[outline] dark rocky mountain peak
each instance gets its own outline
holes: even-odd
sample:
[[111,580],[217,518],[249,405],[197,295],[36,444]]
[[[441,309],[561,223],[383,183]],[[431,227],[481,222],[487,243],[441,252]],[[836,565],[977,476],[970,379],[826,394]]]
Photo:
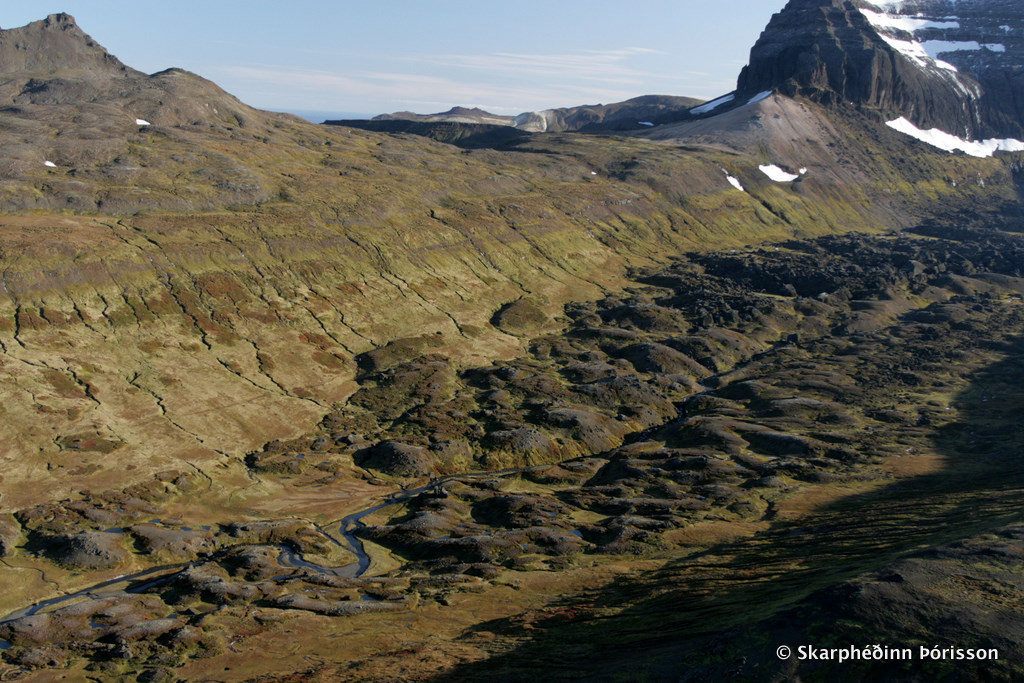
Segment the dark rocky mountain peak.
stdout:
[[96,76],[122,76],[137,73],[110,54],[76,24],[74,17],[65,13],[59,13],[19,28],[0,30],[0,74],[15,74],[52,75],[64,73],[86,73]]
[[134,129],[136,119],[158,125],[241,125],[258,117],[255,112],[208,80],[181,69],[173,68],[150,75],[127,66],[81,29],[70,14],[60,13],[15,29],[0,30],[0,107],[10,119],[25,118],[57,130],[83,130],[83,121],[94,122],[99,129],[90,133],[90,139],[98,140],[109,135],[120,135],[121,128]]
[[751,51],[750,63],[739,76],[738,90],[741,96],[772,89],[825,102],[850,101],[879,108],[894,116],[905,116],[921,128],[935,127],[966,138],[1011,137],[1024,138],[1024,5],[1016,0],[904,0],[793,0],[775,15]]

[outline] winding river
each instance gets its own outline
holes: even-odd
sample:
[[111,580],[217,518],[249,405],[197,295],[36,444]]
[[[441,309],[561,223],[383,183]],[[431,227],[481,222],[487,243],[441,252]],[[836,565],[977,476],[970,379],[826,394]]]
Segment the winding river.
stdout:
[[[303,568],[319,573],[350,578],[360,578],[370,569],[371,559],[356,531],[365,526],[364,518],[384,508],[403,502],[428,491],[434,491],[449,482],[472,478],[503,477],[548,468],[550,464],[530,467],[450,475],[432,479],[425,485],[411,489],[404,489],[393,493],[381,502],[348,515],[340,520],[324,526],[339,525],[339,531],[347,547],[357,558],[355,562],[337,567],[328,567],[304,560],[299,553],[284,545],[274,545],[281,550],[278,561],[282,568],[291,570]],[[217,560],[241,546],[236,545],[224,548],[204,557],[192,561],[155,567],[101,582],[87,588],[39,602],[11,613],[0,619],[1,624],[34,615],[63,603],[81,599],[100,599],[121,593],[141,593],[169,582],[188,569]],[[342,544],[320,527],[322,533],[338,545]]]

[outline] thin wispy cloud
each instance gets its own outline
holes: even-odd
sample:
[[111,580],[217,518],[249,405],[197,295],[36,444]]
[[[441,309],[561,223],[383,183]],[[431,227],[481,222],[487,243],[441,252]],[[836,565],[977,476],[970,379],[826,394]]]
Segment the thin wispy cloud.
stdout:
[[440,66],[526,76],[553,76],[599,80],[621,80],[625,78],[648,78],[654,74],[629,66],[625,62],[631,57],[642,54],[654,54],[658,51],[641,48],[628,48],[615,50],[597,51],[582,51],[577,53],[555,54],[498,53],[494,54],[444,54],[409,57],[417,62]]
[[365,72],[343,75],[327,71],[300,70],[269,65],[224,66],[220,70],[224,76],[263,86],[285,87],[317,96],[316,106],[328,106],[334,97],[357,97],[366,101],[383,100],[401,101],[408,105],[445,102],[449,106],[459,104],[486,108],[496,113],[514,113],[553,106],[568,106],[575,102],[607,102],[626,99],[636,94],[631,90],[609,87],[600,87],[570,82],[518,84],[501,84],[460,80],[438,76],[398,72]]
[[[390,54],[386,57],[350,54],[338,62],[338,68],[300,69],[272,64],[253,64],[219,67],[220,76],[260,93],[287,89],[306,108],[335,108],[338,101],[359,101],[374,109],[379,101],[383,111],[395,111],[395,106],[424,113],[425,105],[435,111],[457,105],[478,106],[494,113],[512,114],[541,109],[620,101],[644,94],[685,94],[708,97],[718,96],[717,85],[688,69],[680,68],[658,50],[640,46],[545,53],[530,52]],[[732,88],[731,84],[723,84],[722,93]]]

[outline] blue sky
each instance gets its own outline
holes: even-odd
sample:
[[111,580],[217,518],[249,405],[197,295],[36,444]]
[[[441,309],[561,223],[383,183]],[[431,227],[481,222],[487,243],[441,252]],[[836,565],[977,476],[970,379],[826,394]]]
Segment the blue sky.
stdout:
[[226,0],[151,2],[112,0],[5,0],[0,7],[0,28],[14,28],[61,10],[74,15],[83,29],[128,65],[150,73],[176,65],[213,80],[249,104],[266,109],[371,114],[403,110],[434,113],[455,105],[478,106],[501,115],[554,107],[619,101],[643,94],[667,94],[711,98],[731,90],[755,40],[774,12],[785,6],[785,0],[645,0],[632,4],[602,0],[428,0],[379,0],[375,2],[300,0],[265,2]]

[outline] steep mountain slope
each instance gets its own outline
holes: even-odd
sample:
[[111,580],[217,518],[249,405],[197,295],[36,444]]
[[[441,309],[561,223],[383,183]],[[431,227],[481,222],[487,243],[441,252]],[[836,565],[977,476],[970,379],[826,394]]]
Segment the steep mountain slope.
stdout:
[[774,16],[752,50],[749,64],[739,76],[738,91],[742,98],[768,89],[825,102],[851,101],[875,107],[896,116],[905,116],[922,129],[936,128],[966,139],[1024,137],[1024,8],[1011,0],[916,0],[912,1],[856,0],[795,0]]

